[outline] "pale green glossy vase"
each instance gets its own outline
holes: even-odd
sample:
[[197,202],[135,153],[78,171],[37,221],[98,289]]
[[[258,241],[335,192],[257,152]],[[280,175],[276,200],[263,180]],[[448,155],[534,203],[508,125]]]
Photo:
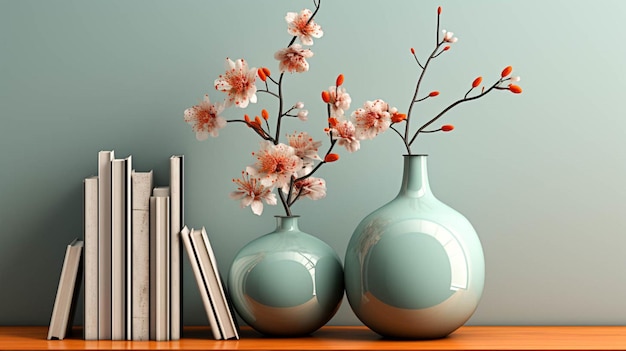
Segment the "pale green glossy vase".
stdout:
[[445,337],[464,324],[474,312],[480,300],[484,285],[484,257],[479,239],[473,227],[465,217],[436,198],[429,187],[426,155],[405,155],[404,160],[404,171],[401,189],[397,197],[363,219],[356,229],[348,245],[344,265],[346,293],[351,307],[359,319],[372,330],[385,337],[416,339],[431,339]]
[[299,230],[297,216],[291,217],[277,217],[277,227],[274,231],[250,242],[237,253],[229,272],[228,287],[234,307],[242,319],[254,329],[266,335],[286,337],[307,335],[319,329],[331,319],[339,307],[344,294],[343,271],[339,257],[331,247],[316,237]]

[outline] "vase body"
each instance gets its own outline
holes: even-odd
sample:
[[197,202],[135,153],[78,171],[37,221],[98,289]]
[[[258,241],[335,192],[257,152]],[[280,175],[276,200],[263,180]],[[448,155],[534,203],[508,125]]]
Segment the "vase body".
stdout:
[[438,200],[431,192],[428,181],[427,155],[405,155],[404,160],[404,171],[401,189],[397,197],[363,219],[357,227],[348,245],[344,263],[346,294],[351,307],[359,319],[372,330],[383,336],[396,338],[429,339],[445,337],[464,324],[474,312],[482,294],[484,283],[484,256],[478,236],[469,221],[461,214]]
[[229,272],[228,285],[233,304],[241,318],[254,329],[267,335],[288,337],[306,335],[315,331],[328,322],[336,312],[343,297],[344,290],[342,265],[336,252],[328,245],[319,239],[298,229],[298,217],[278,217],[276,230],[252,241],[242,248],[235,257]]

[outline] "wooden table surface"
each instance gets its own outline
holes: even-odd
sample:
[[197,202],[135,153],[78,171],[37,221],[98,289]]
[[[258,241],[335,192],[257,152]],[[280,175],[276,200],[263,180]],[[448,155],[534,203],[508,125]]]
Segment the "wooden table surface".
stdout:
[[359,326],[326,326],[308,337],[296,338],[273,338],[265,337],[247,328],[242,328],[240,340],[217,341],[212,339],[209,327],[185,327],[182,340],[176,341],[161,342],[149,341],[83,341],[81,329],[76,329],[73,335],[63,340],[46,340],[48,327],[0,327],[0,350],[95,350],[106,349],[151,350],[168,349],[191,350],[550,350],[626,350],[626,326],[464,326],[445,339],[420,341],[392,340],[382,338],[365,327]]

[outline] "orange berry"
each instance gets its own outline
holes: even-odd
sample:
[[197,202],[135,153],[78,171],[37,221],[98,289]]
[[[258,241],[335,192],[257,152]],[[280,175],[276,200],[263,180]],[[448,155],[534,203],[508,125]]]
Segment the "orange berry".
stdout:
[[480,77],[478,77],[473,81],[472,86],[474,88],[478,87],[481,83],[482,81],[482,77],[478,76]]
[[266,120],[270,119],[269,118],[269,114],[267,110],[265,109],[263,109],[262,112],[262,117]]
[[331,163],[329,162],[334,162],[338,160],[339,160],[339,155],[334,153],[329,153],[331,154],[326,155],[324,159],[324,162]]
[[244,116],[245,121],[248,123],[250,123],[250,118],[246,113]]
[[339,74],[337,78],[336,79],[336,85],[337,87],[342,85],[344,81],[344,76],[343,74]]
[[330,101],[330,93],[327,91],[323,91],[321,94],[322,99],[325,103],[329,103]]
[[506,69],[505,67],[501,73],[501,77],[503,78],[509,75],[510,73],[511,75],[512,70],[512,66],[507,66]]
[[516,85],[510,84],[508,87],[511,92],[517,94],[523,93],[522,92],[522,88]]
[[262,81],[266,81],[267,77],[262,68],[259,68],[257,72],[257,74]]
[[410,49],[410,50],[413,55],[415,55],[415,50],[412,46]]
[[430,98],[431,97],[435,97],[439,95],[439,91],[433,91],[429,93]]
[[271,76],[271,72],[268,68],[264,67],[262,69],[264,73],[267,77]]
[[256,125],[261,126],[262,122],[260,118],[258,117],[260,116],[256,116],[255,119],[255,124],[258,124]]
[[441,128],[442,131],[444,132],[448,132],[453,130],[454,128],[454,126],[452,125],[443,125]]

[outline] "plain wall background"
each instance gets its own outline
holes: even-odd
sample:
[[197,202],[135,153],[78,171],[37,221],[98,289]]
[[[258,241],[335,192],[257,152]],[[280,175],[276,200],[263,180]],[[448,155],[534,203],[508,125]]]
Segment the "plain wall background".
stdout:
[[[504,67],[511,64],[525,92],[521,96],[499,91],[455,109],[441,121],[457,126],[453,133],[422,136],[413,151],[429,154],[430,183],[436,196],[469,218],[479,233],[486,256],[487,278],[482,302],[469,324],[624,324],[626,320],[626,221],[624,201],[626,194],[626,119],[623,113],[626,52],[624,45],[626,2],[605,0],[590,2],[552,1],[330,1],[324,0],[317,21],[325,31],[324,37],[315,41],[310,72],[285,76],[286,102],[303,101],[309,111],[309,122],[289,121],[283,131],[305,130],[324,142],[325,109],[318,96],[342,72],[355,109],[365,101],[380,98],[406,111],[419,71],[408,50],[412,46],[423,59],[434,45],[437,6],[443,6],[442,29],[452,30],[459,39],[452,49],[433,63],[422,91],[439,90],[442,95],[418,106],[413,119],[424,120],[464,93],[476,76],[482,75],[486,83],[495,81]],[[97,151],[112,148],[119,157],[132,154],[135,170],[154,170],[158,186],[167,183],[169,155],[186,155],[186,223],[191,227],[207,226],[224,276],[235,253],[247,242],[273,229],[281,207],[267,207],[260,218],[228,198],[233,179],[253,160],[250,153],[258,148],[258,140],[243,125],[229,125],[218,138],[199,143],[182,117],[184,109],[197,103],[207,92],[215,102],[225,97],[212,88],[226,57],[246,59],[252,67],[266,66],[278,73],[274,52],[289,43],[284,14],[314,6],[308,1],[69,1],[0,0],[0,325],[48,325],[66,245],[81,234],[82,179],[96,173]],[[363,145],[354,155],[338,148],[342,160],[318,172],[327,180],[328,196],[321,201],[300,201],[293,209],[302,216],[300,228],[328,242],[343,257],[352,230],[364,216],[394,197],[399,189],[403,149],[399,139],[391,131]],[[185,256],[184,321],[188,325],[208,323]],[[359,324],[345,300],[331,324]],[[275,100],[260,94],[258,103],[244,112],[255,116],[264,107],[274,112]],[[231,109],[223,115],[240,119],[244,111]]]

